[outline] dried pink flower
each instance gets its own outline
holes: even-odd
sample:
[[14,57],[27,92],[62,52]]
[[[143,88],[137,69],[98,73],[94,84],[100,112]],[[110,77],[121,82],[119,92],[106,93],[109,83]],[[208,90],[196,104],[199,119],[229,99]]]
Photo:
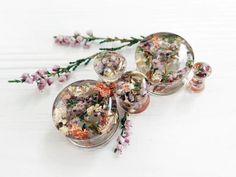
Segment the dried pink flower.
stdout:
[[123,137],[129,137],[131,133],[130,134],[129,130],[126,129],[123,134]]
[[121,144],[118,144],[116,148],[116,151],[120,153],[122,153],[124,148],[125,147]]
[[54,65],[52,69],[52,71],[57,72],[60,68],[60,66],[58,65]]
[[21,80],[25,80],[28,76],[29,78],[29,73],[23,73],[21,77],[23,79]]
[[40,79],[39,83],[38,81],[37,84],[39,90],[43,90],[47,84],[47,81],[44,79]]
[[68,78],[64,75],[61,75],[58,79],[59,82],[65,82],[67,79]]
[[27,77],[25,80],[25,82],[29,84],[33,84],[33,79],[31,77]]
[[40,77],[41,78],[38,74],[34,73],[36,74],[32,74],[31,76],[33,80],[33,81],[37,81]]
[[28,73],[24,73],[21,77],[23,82],[25,82],[29,84],[32,84],[33,83],[33,79]]
[[67,81],[70,77],[70,73],[65,73],[64,75],[66,78]]
[[117,142],[120,144],[124,144],[125,140],[122,136],[120,136],[117,138]]
[[50,78],[48,78],[47,81],[47,83],[49,86],[53,84],[54,81]]
[[125,143],[129,144],[130,142],[130,137],[125,137]]
[[45,73],[46,75],[48,71],[45,69],[40,69],[36,71],[36,75],[37,73],[40,77],[44,77],[45,75]]
[[126,129],[128,127],[132,127],[132,123],[131,120],[126,120],[124,126],[125,124]]
[[117,139],[117,143],[118,143],[116,148],[115,148],[114,152],[117,152],[122,153],[124,146],[129,145],[130,141],[130,127],[132,127],[131,121],[129,120],[127,120],[128,113],[125,113],[124,117],[121,121],[122,125],[122,130],[121,134]]

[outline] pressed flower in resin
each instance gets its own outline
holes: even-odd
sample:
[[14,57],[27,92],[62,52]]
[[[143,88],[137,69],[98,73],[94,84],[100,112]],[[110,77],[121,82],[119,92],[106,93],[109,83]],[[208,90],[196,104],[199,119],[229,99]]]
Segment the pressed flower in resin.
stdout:
[[212,71],[212,70],[211,66],[206,63],[202,62],[197,62],[199,63],[195,63],[193,67],[193,77],[189,82],[187,86],[190,91],[195,92],[200,92],[204,89],[205,85],[205,79],[211,75]]
[[138,113],[144,111],[147,107],[149,103],[150,99],[148,92],[148,84],[145,76],[141,73],[137,71],[129,71],[125,73],[121,76],[121,78],[117,81],[116,90],[116,94],[119,103],[122,108],[130,113]]
[[107,141],[115,132],[118,126],[118,113],[117,108],[116,101],[109,86],[107,86],[103,83],[92,80],[84,80],[73,83],[65,88],[57,97],[54,103],[53,110],[53,119],[56,126],[58,130],[64,134],[73,143],[79,146],[84,147],[92,147],[100,145]]
[[188,74],[192,67],[194,59],[193,51],[191,47],[186,40],[176,34],[164,32],[159,32],[161,33],[156,33],[149,36],[143,39],[138,46],[136,50],[136,55],[135,55],[137,67],[139,71],[146,75],[147,79],[149,80],[150,86],[150,92],[157,94],[169,94],[174,92],[180,88],[183,84],[184,79]]
[[110,51],[105,51],[107,52],[102,52],[95,57],[94,62],[94,69],[98,75],[101,79],[107,82],[112,82],[116,80],[124,73],[126,66],[126,61],[124,57],[118,53]]

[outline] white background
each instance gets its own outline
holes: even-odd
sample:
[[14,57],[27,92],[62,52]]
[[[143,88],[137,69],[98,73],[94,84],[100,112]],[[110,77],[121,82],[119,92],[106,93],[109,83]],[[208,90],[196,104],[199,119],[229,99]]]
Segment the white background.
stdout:
[[[236,48],[236,0],[200,0],[196,1],[186,0],[155,0],[135,1],[121,0],[116,1],[106,0],[68,0],[64,1],[60,0],[0,0],[0,7],[0,141],[0,177],[106,177],[110,176],[161,177],[236,177],[236,94],[235,90],[236,62],[235,54]],[[152,96],[150,105],[146,111],[140,114],[132,116],[134,126],[132,130],[132,142],[121,157],[116,157],[112,152],[115,145],[115,138],[105,147],[95,150],[86,150],[75,147],[56,131],[51,119],[51,111],[53,100],[62,88],[72,82],[81,79],[93,79],[97,78],[91,66],[79,69],[67,83],[55,85],[41,93],[37,90],[35,85],[17,84],[8,84],[7,80],[17,78],[24,72],[34,72],[37,68],[50,67],[56,64],[65,64],[70,61],[92,54],[98,49],[94,47],[90,50],[65,48],[54,45],[52,36],[59,34],[72,34],[75,30],[83,32],[90,29],[98,36],[114,36],[125,37],[151,34],[155,32],[166,31],[177,33],[185,38],[193,47],[195,54],[195,61],[204,61],[210,64],[214,70],[212,76],[206,80],[206,89],[201,94],[190,94],[183,88],[178,92],[169,96]],[[134,58],[134,47],[121,51],[127,57],[129,69],[135,69]]]

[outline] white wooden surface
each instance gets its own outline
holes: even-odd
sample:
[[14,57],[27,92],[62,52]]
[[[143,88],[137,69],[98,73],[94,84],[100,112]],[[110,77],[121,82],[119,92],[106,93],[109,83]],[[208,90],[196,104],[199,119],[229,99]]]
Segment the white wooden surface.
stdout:
[[[186,0],[156,0],[134,1],[122,0],[117,1],[101,0],[82,0],[19,0],[1,0],[0,5],[0,139],[0,176],[5,177],[73,177],[77,176],[88,177],[126,176],[147,177],[236,177],[236,95],[235,91],[236,61],[235,55],[236,45],[236,0],[200,0],[196,1]],[[174,95],[151,97],[151,103],[146,112],[132,116],[134,125],[131,144],[121,157],[114,156],[112,150],[115,145],[115,138],[106,146],[97,150],[86,150],[75,147],[56,131],[51,119],[51,108],[55,97],[62,88],[73,81],[86,78],[97,79],[91,65],[76,72],[71,80],[64,84],[53,86],[42,93],[38,92],[34,86],[26,85],[8,84],[6,80],[16,78],[24,72],[32,72],[41,67],[50,67],[54,64],[65,64],[69,61],[94,53],[98,48],[94,47],[90,50],[64,48],[53,45],[52,36],[58,34],[71,34],[76,30],[83,32],[91,28],[95,34],[102,36],[112,36],[116,35],[122,37],[145,35],[160,31],[169,31],[179,34],[188,40],[195,52],[196,61],[205,61],[213,66],[213,74],[207,81],[206,90],[200,94],[190,94],[184,88]],[[121,52],[127,57],[129,69],[135,69],[134,60],[134,47]]]

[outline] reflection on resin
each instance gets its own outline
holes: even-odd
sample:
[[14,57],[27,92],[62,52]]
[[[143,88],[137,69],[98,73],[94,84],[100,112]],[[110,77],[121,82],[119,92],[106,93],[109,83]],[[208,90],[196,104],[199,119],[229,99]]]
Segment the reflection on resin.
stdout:
[[169,94],[174,92],[183,85],[183,79],[187,76],[193,65],[194,57],[192,49],[185,39],[175,34],[163,32],[164,33],[156,33],[151,35],[147,37],[142,41],[140,43],[136,50],[136,54],[135,58],[136,58],[137,69],[144,74],[145,74],[150,83],[150,92],[157,94]]
[[125,73],[124,73],[118,81],[116,87],[116,94],[118,98],[119,103],[122,108],[130,113],[138,113],[144,111],[147,107],[149,103],[150,99],[147,88],[148,86],[146,78],[142,73],[135,71],[129,71]]
[[101,79],[105,81],[110,82],[117,80],[124,72],[126,67],[126,61],[124,57],[118,53],[109,51],[105,51],[107,52],[103,52],[97,55],[94,60],[94,68],[96,72]]
[[66,87],[57,97],[54,103],[53,108],[53,119],[57,129],[70,139],[73,143],[79,146],[86,147],[92,147],[100,145],[107,141],[114,133],[118,126],[118,113],[115,99],[112,91],[109,86],[105,85],[104,83],[91,80],[83,80],[74,83]]

